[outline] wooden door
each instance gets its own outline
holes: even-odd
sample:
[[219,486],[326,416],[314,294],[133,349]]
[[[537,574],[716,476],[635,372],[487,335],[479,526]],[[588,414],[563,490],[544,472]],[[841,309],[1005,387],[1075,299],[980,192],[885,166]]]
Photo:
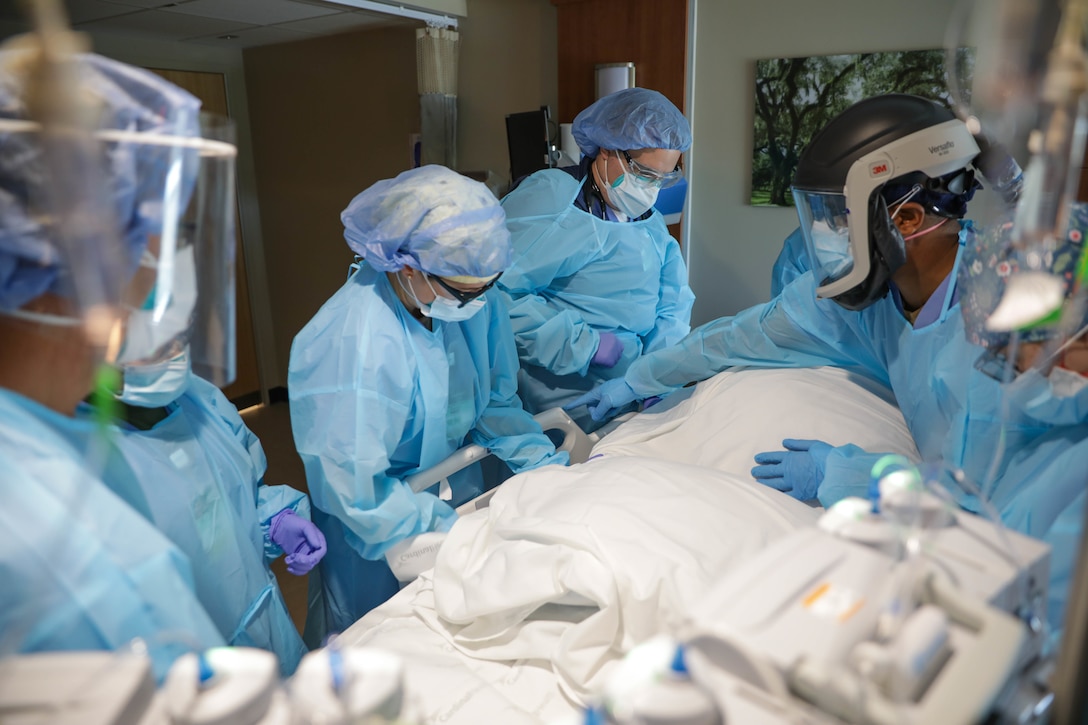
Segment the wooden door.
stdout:
[[[659,91],[681,110],[685,110],[688,0],[550,0],[557,8],[558,60],[558,123],[571,122],[577,114],[595,100],[595,67],[597,63],[634,62],[636,67],[635,85]],[[669,226],[669,231],[678,241],[682,239],[680,223]]]
[[[243,244],[240,226],[236,224],[236,263],[235,267],[236,289],[236,351],[237,373],[235,381],[223,389],[226,396],[233,401],[244,405],[260,402],[260,383]],[[224,74],[216,73],[151,68],[150,70],[201,99],[203,110],[226,117],[230,116],[227,100]]]

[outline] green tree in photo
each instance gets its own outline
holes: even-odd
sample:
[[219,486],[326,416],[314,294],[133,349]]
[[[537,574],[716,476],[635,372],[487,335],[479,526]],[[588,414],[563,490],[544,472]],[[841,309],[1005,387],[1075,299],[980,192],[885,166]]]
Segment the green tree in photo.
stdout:
[[[793,206],[790,186],[799,156],[811,137],[836,115],[862,98],[889,92],[911,93],[949,103],[944,70],[944,51],[932,50],[760,60],[756,64],[756,71],[751,203],[755,205]],[[970,71],[971,52],[964,49],[958,52],[957,72],[961,75]]]

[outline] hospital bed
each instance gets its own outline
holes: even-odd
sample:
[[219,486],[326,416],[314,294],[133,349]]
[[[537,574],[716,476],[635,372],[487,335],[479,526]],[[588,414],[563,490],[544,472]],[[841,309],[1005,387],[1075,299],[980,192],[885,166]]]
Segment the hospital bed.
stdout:
[[[731,723],[839,722],[821,708],[796,693],[833,691],[817,682],[823,665],[793,672],[788,665],[799,652],[816,663],[839,664],[846,647],[864,639],[865,631],[853,626],[850,642],[828,641],[829,626],[814,628],[803,618],[852,616],[868,598],[844,596],[842,588],[881,590],[874,581],[895,568],[879,532],[893,530],[862,515],[833,516],[750,480],[751,453],[774,448],[787,435],[857,442],[869,448],[916,455],[901,418],[881,387],[838,370],[811,370],[735,370],[717,376],[620,424],[597,441],[577,431],[558,413],[543,418],[544,427],[565,429],[566,444],[588,460],[572,467],[549,466],[515,476],[457,520],[433,567],[337,637],[334,646],[310,654],[286,688],[277,688],[274,658],[266,652],[208,651],[216,679],[206,688],[195,659],[179,660],[144,716],[87,720],[84,712],[146,702],[149,669],[133,674],[109,660],[90,664],[122,684],[108,703],[62,697],[80,709],[78,722],[166,723],[163,709],[180,708],[188,725],[233,722],[240,701],[260,725],[286,724],[302,693],[310,710],[336,706],[332,661],[368,657],[354,683],[360,695],[399,713],[398,723],[582,723],[580,709],[612,690],[634,654],[665,632],[690,641],[692,673],[714,693]],[[954,525],[935,515],[925,521],[945,531],[931,542],[932,561],[945,562],[963,593],[940,587],[925,596],[950,611],[950,638],[958,651],[991,630],[998,633],[992,648],[969,653],[991,673],[983,697],[1037,653],[1020,619],[1001,614],[1045,598],[1046,545],[1006,532],[1016,551],[1017,567],[1003,554],[1005,543],[986,523],[964,513]],[[6,700],[30,716],[28,701],[41,688],[19,685],[0,690],[0,713]],[[35,667],[58,671],[54,655],[18,664],[18,673],[35,682]],[[776,629],[738,626],[754,617],[779,619],[788,636],[773,638]],[[421,486],[458,468],[453,461],[414,483]],[[460,451],[461,463],[476,461],[481,451]],[[87,681],[80,668],[72,686],[81,693]],[[924,722],[893,717],[873,723]],[[56,706],[56,683],[44,697]],[[948,668],[950,677],[975,667]],[[957,693],[954,682],[935,691]]]
[[[430,722],[548,723],[568,715],[602,685],[611,666],[638,642],[678,624],[686,608],[727,572],[782,536],[815,523],[820,511],[754,482],[749,474],[755,452],[778,449],[784,437],[817,438],[836,444],[851,442],[871,450],[895,452],[917,461],[917,451],[889,392],[876,383],[836,368],[795,370],[740,369],[728,371],[670,397],[602,435],[587,437],[557,416],[543,425],[561,428],[575,460],[593,458],[571,468],[547,467],[516,476],[466,507],[442,549],[435,567],[340,635],[340,642],[389,650],[405,659],[406,696]],[[458,467],[451,461],[449,470],[432,471],[412,483],[424,488]],[[486,450],[459,451],[460,463],[475,461]]]

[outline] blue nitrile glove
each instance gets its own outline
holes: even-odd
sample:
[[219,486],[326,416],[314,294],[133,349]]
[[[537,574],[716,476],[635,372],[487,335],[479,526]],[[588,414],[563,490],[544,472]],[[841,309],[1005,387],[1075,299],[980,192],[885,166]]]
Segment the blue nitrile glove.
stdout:
[[608,417],[610,413],[634,401],[637,397],[633,389],[621,378],[616,378],[605,382],[582,396],[564,406],[566,410],[574,409],[582,405],[587,405],[591,418],[595,421],[601,421]]
[[324,535],[311,521],[299,516],[290,509],[285,509],[271,518],[269,526],[269,538],[284,550],[288,573],[298,576],[308,573],[322,559],[326,552],[326,541]]
[[817,440],[784,439],[783,444],[786,450],[760,453],[755,456],[755,463],[762,464],[753,468],[751,473],[760,482],[802,501],[810,500],[816,498],[819,487],[824,477],[827,459],[832,449],[830,444]]
[[592,364],[607,368],[613,367],[619,360],[624,349],[623,344],[615,334],[606,331],[599,333],[599,345],[591,360]]

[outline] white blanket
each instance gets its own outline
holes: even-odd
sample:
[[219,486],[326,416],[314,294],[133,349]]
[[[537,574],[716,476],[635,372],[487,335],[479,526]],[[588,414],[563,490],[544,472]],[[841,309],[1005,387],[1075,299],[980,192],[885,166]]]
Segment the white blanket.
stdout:
[[725,571],[782,534],[812,523],[818,512],[782,494],[749,481],[710,469],[645,458],[609,457],[569,468],[547,467],[511,478],[493,498],[490,508],[457,521],[440,553],[433,576],[434,606],[418,606],[415,613],[463,653],[483,660],[548,662],[568,695],[582,701],[601,685],[610,666],[633,645],[674,625],[688,604],[702,595]]
[[624,423],[594,446],[593,453],[614,456],[634,455],[695,464],[739,475],[749,480],[755,453],[782,449],[782,438],[819,439],[836,446],[851,443],[871,452],[899,453],[917,462],[919,454],[890,391],[880,385],[841,369],[828,367],[793,369],[730,369],[698,384],[689,397],[673,407],[666,407],[669,399]]

